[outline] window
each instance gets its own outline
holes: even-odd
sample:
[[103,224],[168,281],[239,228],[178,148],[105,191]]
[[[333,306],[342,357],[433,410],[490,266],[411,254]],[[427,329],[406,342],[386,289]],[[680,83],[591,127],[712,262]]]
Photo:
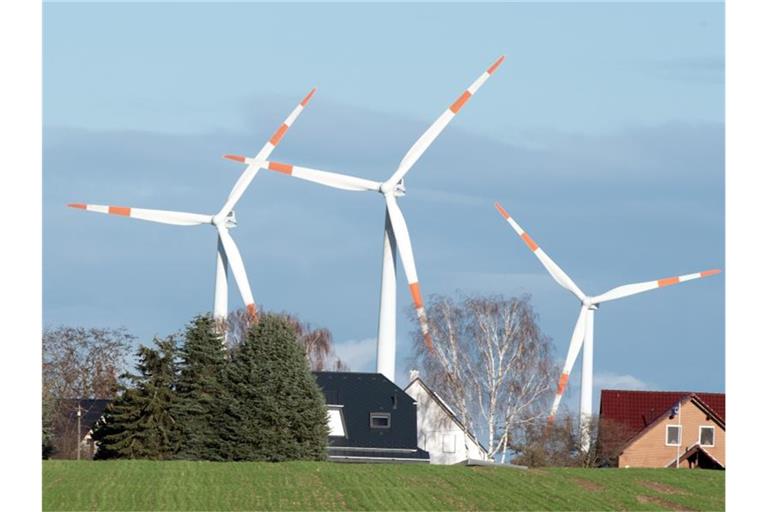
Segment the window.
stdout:
[[699,426],[699,445],[706,447],[710,447],[714,446],[714,441],[715,431],[714,427],[710,426]]
[[390,422],[391,418],[390,413],[375,413],[371,412],[370,415],[370,427],[373,428],[387,429],[390,428]]
[[666,446],[680,446],[680,436],[682,427],[678,425],[667,425],[666,429]]
[[443,434],[443,447],[442,451],[445,453],[455,453],[455,435],[451,434]]
[[341,407],[328,406],[328,420],[329,436],[334,437],[346,437],[346,432]]

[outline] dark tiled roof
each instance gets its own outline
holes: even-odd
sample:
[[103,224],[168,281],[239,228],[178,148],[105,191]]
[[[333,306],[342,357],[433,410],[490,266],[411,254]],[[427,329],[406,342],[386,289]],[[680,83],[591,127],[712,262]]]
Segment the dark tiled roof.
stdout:
[[96,423],[103,414],[106,407],[113,400],[103,399],[63,399],[62,403],[68,424],[72,427],[76,428],[77,422],[77,407],[79,402],[81,410],[81,436],[85,436],[95,425]]
[[641,391],[619,390],[602,390],[600,405],[600,418],[614,421],[623,424],[628,430],[628,436],[632,437],[640,432],[660,416],[668,412],[680,400],[692,395],[696,397],[725,423],[725,393],[704,393],[685,391]]

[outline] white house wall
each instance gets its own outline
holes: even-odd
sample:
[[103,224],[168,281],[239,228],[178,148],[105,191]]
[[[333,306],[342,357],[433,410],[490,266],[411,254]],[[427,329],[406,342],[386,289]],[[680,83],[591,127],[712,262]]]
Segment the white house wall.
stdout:
[[430,464],[453,464],[469,459],[486,459],[485,452],[471,437],[467,436],[453,419],[430,395],[424,388],[418,380],[409,386],[406,391],[417,403],[417,421],[418,447],[430,453]]

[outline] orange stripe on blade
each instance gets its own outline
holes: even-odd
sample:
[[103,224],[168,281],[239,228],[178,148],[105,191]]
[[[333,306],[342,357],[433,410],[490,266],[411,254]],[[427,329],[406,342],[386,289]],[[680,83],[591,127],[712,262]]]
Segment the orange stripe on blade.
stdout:
[[536,251],[538,248],[538,246],[534,241],[527,233],[523,233],[521,236],[524,241],[531,251]]
[[718,269],[711,269],[713,270],[709,270],[701,272],[701,277],[705,277],[718,274],[722,271]]
[[246,307],[248,315],[252,318],[255,318],[257,314],[256,306],[252,303],[253,304],[248,304]]
[[128,207],[110,206],[109,205],[108,212],[109,214],[125,216],[130,216],[131,210],[132,209]]
[[489,75],[494,73],[504,60],[506,56],[501,56],[492,66],[487,69],[487,71]]
[[419,284],[420,283],[416,282],[409,285],[410,290],[413,300],[417,309],[423,307],[423,303],[420,290]]
[[495,205],[496,208],[502,216],[506,219],[510,218],[510,216],[508,213],[499,202],[496,202]]
[[679,277],[669,277],[671,278],[666,278],[658,280],[657,282],[659,287],[663,287],[671,285],[677,284],[681,281],[679,281]]
[[430,352],[434,353],[434,349],[432,340],[431,335],[428,333],[424,335],[424,341],[426,346]]
[[270,142],[273,146],[277,146],[281,140],[288,129],[288,127],[286,124],[282,124],[278,129],[273,135],[270,140]]
[[87,205],[86,204],[78,203],[72,203],[67,205],[68,207],[73,208],[82,209],[86,209]]
[[470,91],[466,91],[450,106],[450,110],[455,114],[459,111],[472,95],[468,92]]
[[562,373],[560,379],[558,383],[557,393],[558,395],[562,395],[569,379],[569,375],[564,373]]
[[223,158],[243,163],[245,162],[245,157],[240,155],[226,154]]
[[306,106],[316,91],[316,88],[313,88],[302,101],[301,104],[302,106]]
[[284,173],[290,175],[292,172],[293,166],[289,164],[285,164],[277,162],[270,162],[268,168],[270,170],[279,172]]

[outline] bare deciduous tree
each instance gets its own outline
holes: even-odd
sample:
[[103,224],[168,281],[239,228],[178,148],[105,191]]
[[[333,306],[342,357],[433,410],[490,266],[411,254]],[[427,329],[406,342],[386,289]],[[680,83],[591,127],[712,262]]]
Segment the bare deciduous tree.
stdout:
[[577,414],[565,414],[552,425],[548,426],[542,421],[529,425],[511,449],[515,455],[513,461],[530,467],[551,466],[576,467],[601,467],[608,466],[615,467],[621,451],[633,434],[626,425],[610,419],[595,417],[589,422],[590,428],[589,434],[590,448],[586,453],[581,449],[582,437]]
[[117,393],[119,376],[125,370],[126,360],[135,338],[124,329],[106,329],[60,326],[62,327],[43,329],[42,348],[43,391],[56,398],[112,398]]
[[[309,323],[301,321],[293,315],[285,313],[281,315],[295,328],[299,343],[303,348],[311,370],[316,371],[328,370],[333,371],[345,371],[349,368],[334,352],[331,332],[325,328],[314,328]],[[254,322],[258,322],[260,317],[260,309],[255,318],[243,309],[230,312],[226,323],[227,331],[227,341],[231,348],[242,342],[249,328]]]
[[118,391],[119,380],[126,367],[126,360],[135,338],[124,329],[105,329],[62,326],[44,329],[42,339],[42,384],[44,454],[62,458],[73,458],[76,453],[79,434],[74,428],[72,419],[78,399],[113,399]]
[[541,333],[528,297],[518,298],[507,298],[499,296],[478,297],[463,297],[460,303],[446,296],[432,296],[426,308],[435,351],[430,351],[424,346],[420,333],[414,333],[417,364],[422,369],[427,383],[457,409],[460,419],[468,429],[486,435],[489,457],[497,456],[504,462],[513,437],[523,428],[545,417],[547,402],[550,398],[556,370],[550,357],[551,341]]

